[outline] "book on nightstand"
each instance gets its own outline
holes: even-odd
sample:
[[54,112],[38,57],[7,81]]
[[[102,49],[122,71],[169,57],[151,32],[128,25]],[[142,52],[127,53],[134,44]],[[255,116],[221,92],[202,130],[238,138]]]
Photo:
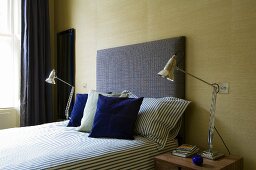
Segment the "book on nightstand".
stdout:
[[183,144],[181,145],[172,151],[172,154],[176,156],[185,157],[189,157],[197,153],[198,153],[199,149],[197,146],[188,144]]

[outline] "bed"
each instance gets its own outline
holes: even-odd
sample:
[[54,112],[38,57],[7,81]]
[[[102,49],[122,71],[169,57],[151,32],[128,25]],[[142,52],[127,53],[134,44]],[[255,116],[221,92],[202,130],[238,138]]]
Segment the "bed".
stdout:
[[[178,143],[177,137],[183,137],[182,124],[182,115],[190,101],[183,100],[185,92],[184,89],[184,75],[178,73],[178,79],[174,82],[167,81],[156,76],[157,72],[162,69],[171,54],[175,53],[180,56],[178,60],[179,67],[184,68],[185,44],[185,37],[177,37],[167,39],[100,50],[97,53],[97,92],[109,92],[105,94],[113,94],[113,92],[122,92],[129,94],[128,98],[122,99],[110,96],[98,95],[98,107],[100,102],[105,100],[116,101],[141,101],[138,116],[134,124],[134,133],[131,139],[100,137],[96,135],[97,126],[95,119],[100,117],[98,108],[96,112],[92,128],[89,134],[78,127],[67,127],[70,121],[55,122],[36,126],[0,130],[0,169],[108,169],[154,169],[153,157],[161,153],[168,152],[177,147]],[[170,108],[175,113],[173,118],[159,116],[159,109],[163,112],[170,112]],[[158,129],[154,126],[149,128],[149,119],[153,119],[160,123]],[[166,130],[162,124],[168,123],[173,123]],[[89,102],[90,93],[87,102],[85,108]],[[168,122],[161,123],[162,119]],[[156,135],[164,135],[162,138]],[[151,112],[157,115],[152,116]],[[174,105],[174,108],[169,105]]]

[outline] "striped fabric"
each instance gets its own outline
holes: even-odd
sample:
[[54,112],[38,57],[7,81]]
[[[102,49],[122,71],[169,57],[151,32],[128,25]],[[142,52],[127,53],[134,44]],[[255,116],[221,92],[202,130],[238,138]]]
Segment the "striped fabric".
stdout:
[[37,126],[0,130],[0,169],[7,170],[52,169],[101,169],[101,170],[108,169],[153,169],[154,167],[153,157],[161,153],[168,152],[177,147],[177,142],[174,140],[168,140],[164,149],[160,150],[157,149],[157,144],[146,139],[138,136],[133,140],[105,139],[88,138],[88,133],[76,131],[74,127],[65,127],[68,122],[59,122],[57,123],[51,123]]
[[179,130],[181,123],[181,117],[186,108],[190,102],[185,100],[172,97],[165,97],[163,98],[144,98],[138,116],[137,120],[135,124],[135,133],[154,141],[158,143],[160,148],[164,147],[167,141],[169,134],[172,139],[175,138]]

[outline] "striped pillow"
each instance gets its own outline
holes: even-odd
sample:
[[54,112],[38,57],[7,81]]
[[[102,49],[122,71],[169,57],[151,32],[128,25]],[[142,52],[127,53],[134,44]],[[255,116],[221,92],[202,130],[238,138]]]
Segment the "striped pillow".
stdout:
[[179,127],[180,129],[180,125],[176,126],[182,121],[179,121],[183,113],[190,102],[182,99],[180,99],[173,97],[166,97],[162,98],[144,98],[135,124],[135,133],[142,136],[154,141],[158,143],[161,149],[162,148],[164,147],[168,138],[169,134],[172,135],[171,137],[175,138],[177,134],[179,129],[173,129]]

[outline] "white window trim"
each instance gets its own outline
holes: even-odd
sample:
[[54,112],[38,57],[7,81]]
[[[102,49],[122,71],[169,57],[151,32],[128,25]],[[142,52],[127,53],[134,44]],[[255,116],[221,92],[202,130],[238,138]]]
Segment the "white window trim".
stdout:
[[[20,29],[19,32],[17,33],[15,33],[15,28],[14,30],[15,25],[14,12],[15,12],[14,1],[16,1],[16,3],[19,3],[17,8],[20,10],[20,0],[9,0],[10,6],[10,33],[0,33],[0,37],[7,37],[11,38],[12,44],[12,52],[13,70],[13,74],[10,78],[14,79],[13,80],[14,95],[12,96],[13,98],[13,102],[11,106],[5,106],[7,107],[1,106],[0,105],[0,109],[13,108],[14,108],[17,110],[19,110],[20,102],[19,95],[20,97],[20,53],[21,41],[20,34],[21,36]],[[19,21],[18,21],[18,24],[22,23]],[[20,28],[19,24],[18,27],[19,30]],[[21,18],[19,15],[19,19]]]

